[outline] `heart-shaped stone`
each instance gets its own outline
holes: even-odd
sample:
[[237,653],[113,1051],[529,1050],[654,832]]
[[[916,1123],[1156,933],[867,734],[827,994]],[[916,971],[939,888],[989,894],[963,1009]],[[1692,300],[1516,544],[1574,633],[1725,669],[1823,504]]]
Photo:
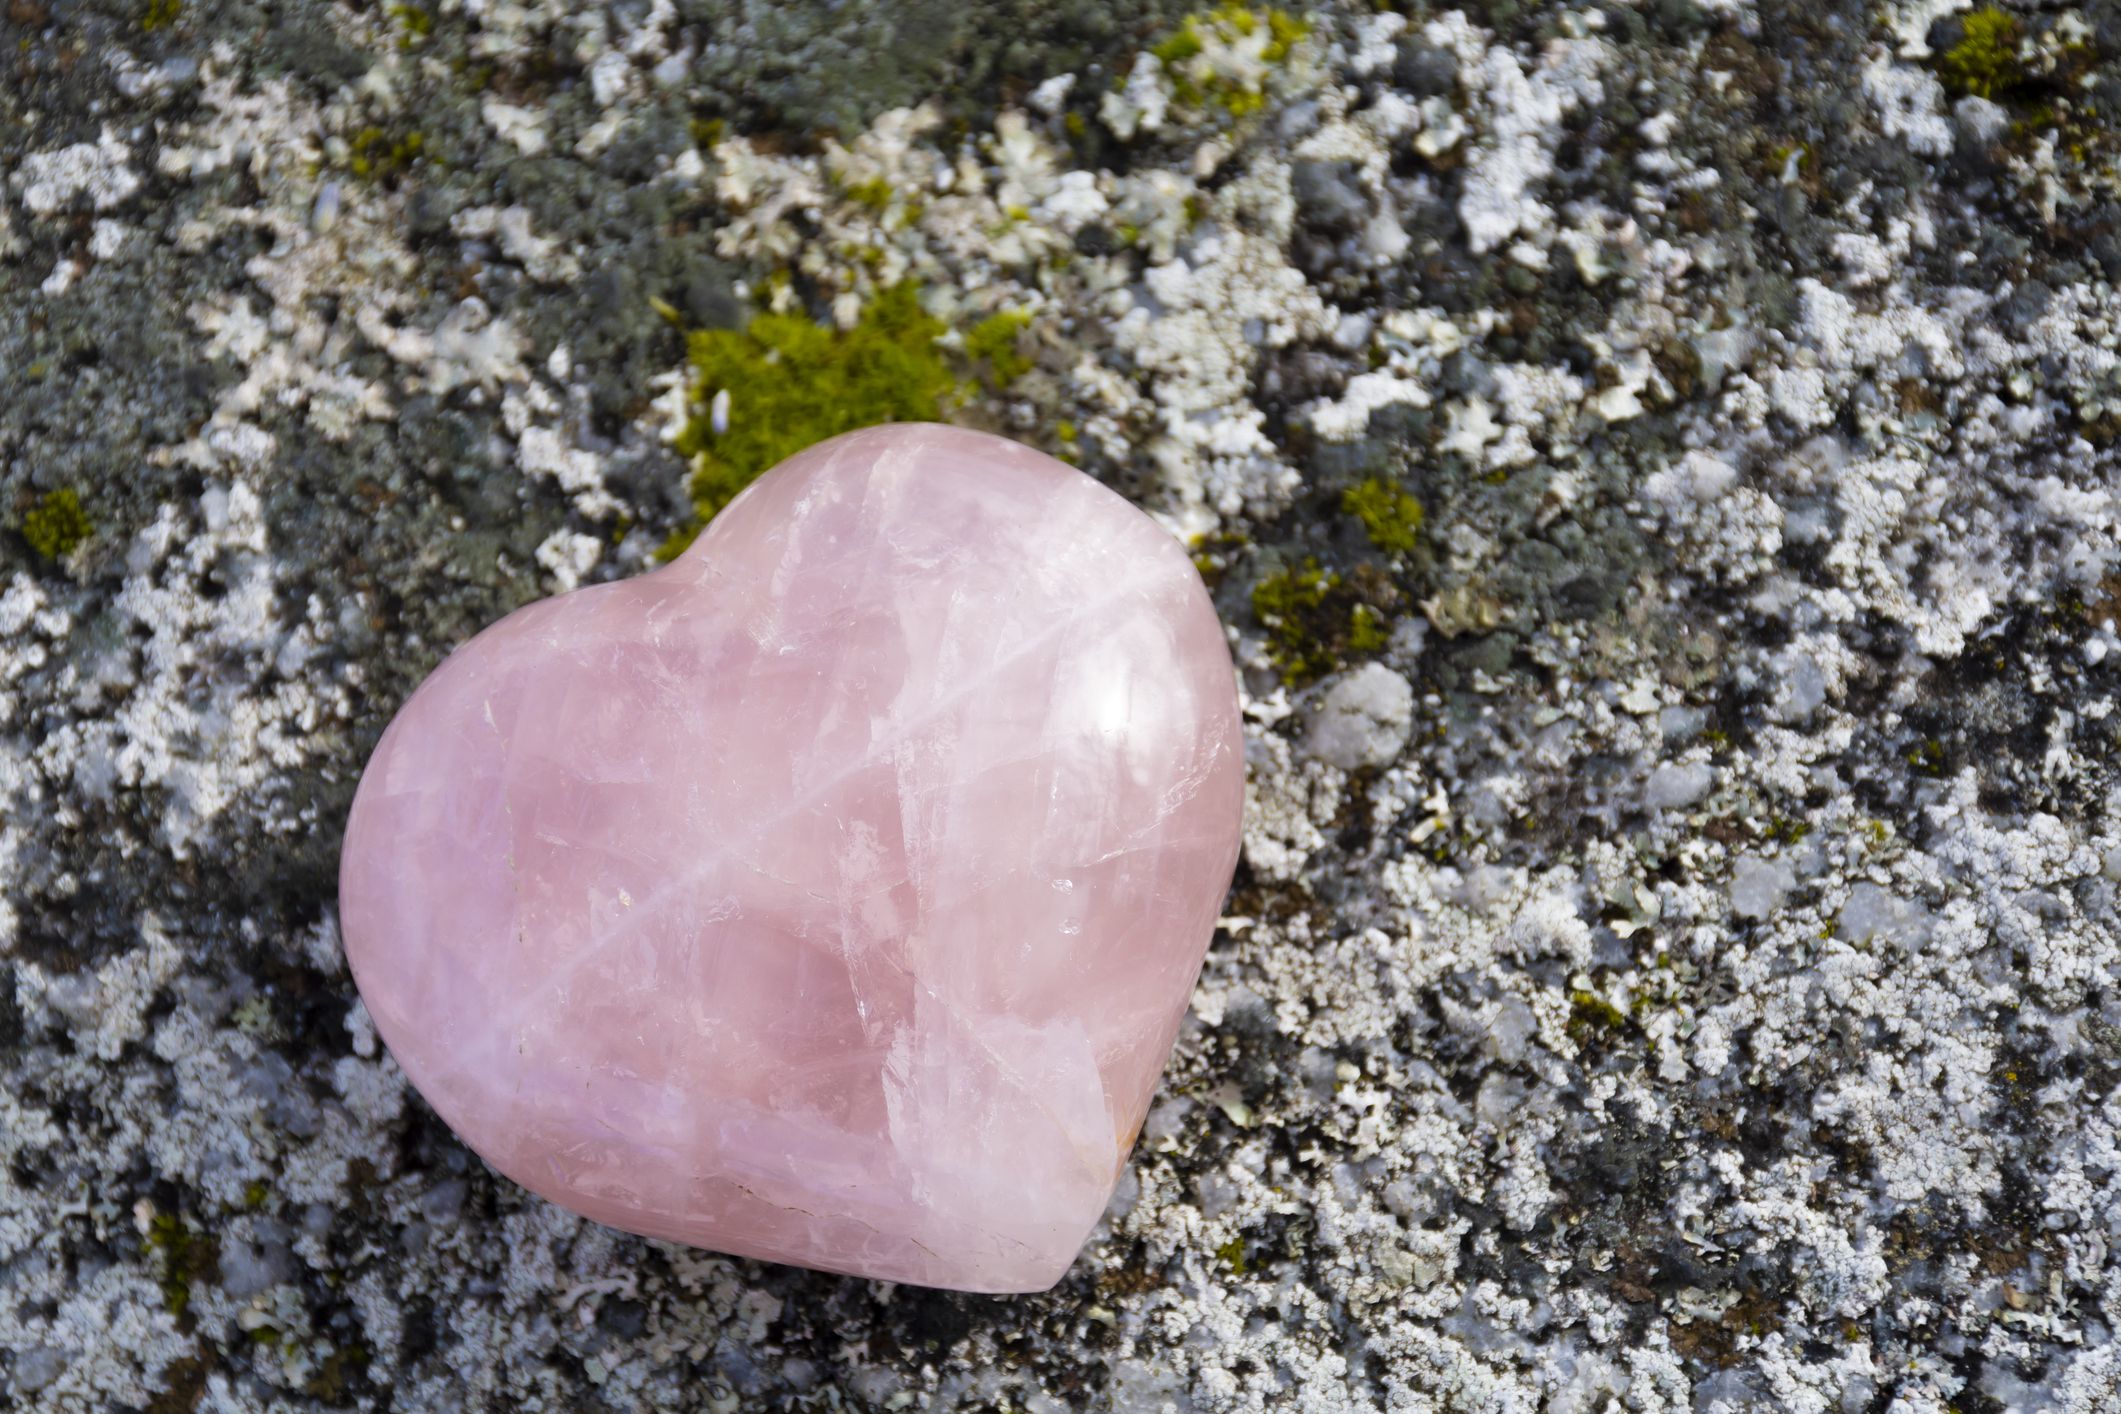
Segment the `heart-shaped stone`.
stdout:
[[1090,477],[1018,444],[961,429],[915,424],[858,431],[808,449],[757,480],[669,567],[519,609],[450,655],[385,731],[356,792],[342,859],[341,922],[352,970],[378,1030],[413,1083],[468,1145],[525,1188],[615,1227],[739,1254],[876,1278],[991,1292],[1042,1290],[1060,1278],[1105,1207],[1173,1042],[1237,859],[1244,776],[1234,675],[1221,627],[1187,554],[1165,530]]

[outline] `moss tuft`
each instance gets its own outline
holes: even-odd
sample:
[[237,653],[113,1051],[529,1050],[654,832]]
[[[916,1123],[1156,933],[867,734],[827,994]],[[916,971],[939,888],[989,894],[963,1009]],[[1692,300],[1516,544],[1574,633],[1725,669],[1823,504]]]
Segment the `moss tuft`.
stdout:
[[1315,559],[1308,559],[1300,566],[1283,570],[1259,581],[1250,595],[1253,612],[1267,630],[1269,656],[1286,683],[1294,686],[1339,669],[1349,656],[1378,652],[1389,643],[1391,621],[1383,611],[1396,601],[1396,591],[1374,566],[1358,567],[1349,581],[1336,572],[1323,571]]
[[24,538],[33,552],[45,560],[61,560],[92,536],[95,527],[82,505],[77,492],[70,488],[60,488],[46,493],[25,516],[21,527]]
[[1390,554],[1407,554],[1416,547],[1424,515],[1422,504],[1412,495],[1380,478],[1371,478],[1344,492],[1341,503],[1342,510],[1358,519],[1375,548]]
[[379,127],[370,126],[357,133],[349,144],[348,169],[357,177],[381,181],[392,181],[425,155],[426,141],[423,133],[413,132],[394,138]]
[[915,285],[899,284],[878,294],[851,329],[829,328],[799,314],[761,314],[741,330],[698,330],[688,337],[692,397],[697,407],[710,410],[718,394],[729,394],[727,426],[717,433],[709,411],[694,416],[679,437],[676,448],[692,462],[690,489],[696,520],[671,538],[659,552],[667,560],[683,550],[709,520],[757,477],[788,456],[830,436],[885,422],[937,420],[961,389],[934,343],[945,327],[921,308]]
[[1268,631],[1270,656],[1286,681],[1300,682],[1330,671],[1338,664],[1329,644],[1316,631],[1312,623],[1340,581],[1338,575],[1322,571],[1314,558],[1300,567],[1279,572],[1262,579],[1251,592],[1252,610]]
[[431,34],[434,26],[433,16],[427,11],[406,3],[396,3],[389,6],[386,13],[400,24],[402,31],[397,43],[400,49],[410,49]]
[[1627,1014],[1592,991],[1579,989],[1570,993],[1571,1009],[1567,1029],[1571,1039],[1582,1045],[1597,1037],[1611,1035],[1625,1029],[1628,1024]]
[[893,194],[890,184],[884,178],[876,177],[847,189],[848,197],[861,205],[880,212],[889,207]]
[[1807,837],[1811,830],[1811,824],[1777,815],[1772,817],[1761,830],[1762,837],[1770,841],[1786,845],[1795,845]]
[[[1220,530],[1208,534],[1195,536],[1191,542],[1192,558],[1196,569],[1212,594],[1231,565],[1236,553],[1249,543],[1242,533]],[[1064,434],[1064,441],[1073,441],[1072,435]]]
[[214,1277],[218,1272],[218,1249],[212,1238],[188,1227],[178,1215],[172,1213],[155,1215],[150,1221],[146,1239],[158,1257],[159,1283],[166,1309],[181,1322],[187,1313],[193,1282]]
[[983,366],[993,386],[998,390],[1006,388],[1031,368],[1031,360],[1018,351],[1019,338],[1031,321],[1031,315],[1024,311],[1003,311],[983,320],[964,336],[965,356],[976,365]]
[[1993,100],[2006,97],[2023,84],[2026,74],[2020,48],[2024,33],[2023,23],[2014,15],[1992,4],[1969,12],[1961,22],[1962,39],[1937,57],[1936,66],[1941,84],[1955,97],[1972,96]]
[[1374,653],[1386,647],[1390,637],[1388,623],[1382,615],[1368,605],[1358,603],[1351,609],[1347,645],[1350,651],[1358,653]]
[[140,24],[142,29],[151,32],[173,26],[183,14],[183,0],[148,0],[141,15]]
[[1168,70],[1196,57],[1203,51],[1204,45],[1199,26],[1199,17],[1189,17],[1180,28],[1153,46],[1150,51]]

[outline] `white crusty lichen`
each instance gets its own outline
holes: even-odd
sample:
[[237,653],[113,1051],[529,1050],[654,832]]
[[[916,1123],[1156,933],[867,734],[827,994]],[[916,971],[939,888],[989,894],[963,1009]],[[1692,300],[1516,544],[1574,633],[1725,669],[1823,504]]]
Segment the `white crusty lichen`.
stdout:
[[70,706],[46,711],[35,765],[48,792],[101,802],[121,793],[154,801],[160,847],[185,858],[208,840],[216,821],[238,804],[248,829],[286,833],[315,823],[296,802],[276,798],[272,787],[286,769],[313,758],[351,712],[345,684],[300,673],[319,639],[335,631],[333,614],[319,600],[296,605],[283,600],[260,499],[248,481],[210,487],[193,508],[165,505],[157,519],[135,537],[126,557],[127,577],[109,607],[124,631],[100,657],[72,659],[58,677],[75,689]]
[[1552,172],[1563,117],[1581,105],[1596,103],[1603,94],[1597,78],[1608,51],[1601,39],[1581,33],[1580,16],[1567,16],[1563,25],[1580,33],[1551,44],[1529,70],[1512,48],[1488,43],[1484,34],[1455,10],[1425,27],[1428,42],[1458,58],[1463,90],[1479,97],[1478,124],[1458,209],[1470,247],[1476,252],[1492,249],[1520,235],[1551,240],[1552,215],[1538,199],[1539,187]]
[[142,179],[133,164],[133,147],[107,128],[96,141],[75,143],[62,148],[28,154],[13,170],[10,182],[29,211],[38,216],[57,216],[78,199],[97,211],[113,209],[137,193]]

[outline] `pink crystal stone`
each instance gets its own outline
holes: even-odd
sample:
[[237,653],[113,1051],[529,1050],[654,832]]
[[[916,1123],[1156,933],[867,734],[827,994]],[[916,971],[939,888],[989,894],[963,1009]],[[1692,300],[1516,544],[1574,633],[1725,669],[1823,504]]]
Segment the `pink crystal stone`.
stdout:
[[352,971],[383,1040],[439,1115],[496,1169],[536,1193],[612,1226],[727,1252],[856,1275],[985,1292],[1040,1291],[1060,1279],[1107,1204],[1173,1042],[1236,862],[1244,786],[1233,667],[1217,617],[1180,543],[1109,489],[1045,455],[991,435],[927,424],[849,433],[794,456],[749,487],[667,568],[526,606],[457,649],[415,693],[387,729],[360,781],[341,858],[341,922]]

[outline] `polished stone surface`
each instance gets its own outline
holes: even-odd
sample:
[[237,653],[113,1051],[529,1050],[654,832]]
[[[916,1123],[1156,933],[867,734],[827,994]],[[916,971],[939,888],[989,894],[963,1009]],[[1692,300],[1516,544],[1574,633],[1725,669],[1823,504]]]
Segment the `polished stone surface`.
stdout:
[[857,432],[802,452],[752,485],[669,567],[526,606],[456,650],[411,697],[383,737],[360,782],[341,864],[342,929],[358,986],[390,1051],[443,1118],[496,1168],[539,1194],[615,1226],[728,1252],[879,1278],[993,1292],[1043,1289],[1061,1277],[1106,1204],[1165,1062],[1236,862],[1244,776],[1234,679],[1223,631],[1185,551],[1165,530],[1088,476],[1014,442],[959,429],[914,424]]

